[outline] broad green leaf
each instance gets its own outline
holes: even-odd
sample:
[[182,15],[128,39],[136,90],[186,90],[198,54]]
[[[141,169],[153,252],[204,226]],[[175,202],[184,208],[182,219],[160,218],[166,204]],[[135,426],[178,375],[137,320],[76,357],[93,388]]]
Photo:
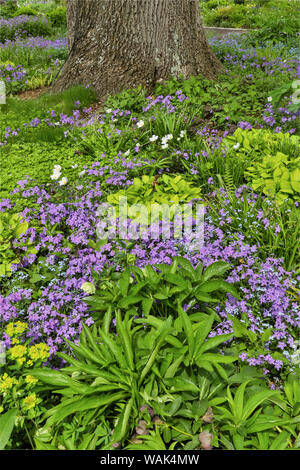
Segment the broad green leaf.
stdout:
[[153,303],[153,299],[149,298],[144,298],[142,301],[143,314],[148,315],[152,307]]
[[122,275],[119,282],[120,291],[123,297],[126,297],[130,281],[130,272],[127,268]]
[[199,351],[205,340],[212,328],[213,323],[215,318],[215,314],[211,314],[207,319],[201,322],[197,325],[197,330],[195,334],[195,346],[194,357],[198,357]]
[[241,384],[236,391],[235,394],[232,406],[232,411],[235,417],[235,423],[237,424],[241,422],[242,420],[243,415],[244,397],[245,389],[249,382],[249,380]]
[[62,373],[62,372],[45,368],[43,369],[34,368],[29,370],[28,369],[28,373],[42,381],[44,383],[57,387],[66,387],[70,385],[71,379]]
[[273,395],[277,395],[279,394],[275,391],[269,390],[263,390],[258,392],[251,396],[250,397],[245,404],[244,408],[243,413],[242,419],[245,421],[260,404],[267,400]]
[[134,355],[132,345],[132,340],[130,336],[130,331],[127,324],[124,325],[122,321],[120,312],[118,311],[116,314],[116,327],[118,336],[121,342],[122,342],[123,348],[128,365],[131,370],[134,370]]
[[58,450],[57,447],[54,446],[48,443],[46,443],[36,438],[34,438],[34,441],[36,446],[36,450]]
[[220,344],[224,343],[224,342],[229,340],[235,336],[232,334],[221,334],[223,335],[218,335],[208,339],[199,349],[197,353],[199,355],[208,350],[211,349],[215,348]]
[[170,378],[166,379],[166,377],[164,380],[167,385],[171,387],[171,391],[177,392],[182,391],[189,391],[194,393],[198,393],[199,391],[199,387],[191,380],[186,378],[180,377],[173,377],[175,378]]
[[282,431],[272,442],[269,448],[269,450],[284,450],[287,448],[287,444],[290,437],[290,434],[286,431]]
[[189,356],[190,360],[193,357],[195,346],[194,332],[193,331],[192,324],[186,312],[179,306],[178,307],[178,312],[180,317],[182,321],[184,331],[187,339],[188,345]]
[[118,421],[117,425],[113,433],[112,438],[113,442],[119,442],[123,440],[123,439],[126,435],[128,429],[129,423],[130,414],[132,409],[133,403],[133,399],[131,398],[123,409],[119,418]]
[[106,406],[114,402],[118,402],[124,399],[127,395],[123,392],[117,392],[119,393],[100,395],[102,396],[97,396],[87,397],[75,399],[72,402],[65,405],[63,402],[59,405],[46,412],[45,417],[50,416],[47,422],[47,426],[51,426],[62,421],[63,419],[72,414],[77,412],[81,412]]
[[229,264],[222,261],[217,261],[207,267],[202,276],[202,281],[204,282],[212,278],[213,277],[217,277],[221,276],[230,268]]
[[117,345],[116,338],[113,338],[111,334],[105,333],[102,329],[101,334],[101,338],[112,353],[119,364],[122,371],[122,369],[126,370],[128,365],[125,358],[124,357],[122,349]]
[[209,353],[205,353],[200,356],[201,360],[203,360],[220,363],[228,364],[234,362],[236,359],[237,361],[237,356],[233,356],[217,354]]
[[11,436],[15,424],[15,420],[18,412],[18,410],[14,408],[8,411],[4,414],[0,416],[0,450],[4,450]]

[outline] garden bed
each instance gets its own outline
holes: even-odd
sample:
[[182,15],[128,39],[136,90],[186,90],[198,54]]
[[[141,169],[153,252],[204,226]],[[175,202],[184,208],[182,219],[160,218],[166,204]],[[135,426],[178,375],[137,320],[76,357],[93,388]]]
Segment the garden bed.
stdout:
[[[2,184],[0,194],[0,424],[10,431],[0,438],[0,448],[50,450],[208,450],[212,449],[261,450],[299,449],[299,297],[300,259],[298,245],[300,221],[299,108],[292,98],[299,73],[298,52],[292,39],[280,40],[237,34],[208,38],[224,69],[214,82],[199,76],[185,80],[173,78],[157,85],[149,97],[142,89],[128,90],[108,98],[100,109],[94,91],[86,84],[55,94],[35,91],[51,82],[68,53],[61,27],[52,26],[50,37],[27,37],[3,42],[0,51],[1,62],[12,61],[1,68],[8,92],[6,105],[1,105],[0,130]],[[148,209],[157,204],[175,204],[187,210],[180,221],[190,220],[192,231],[177,234],[174,213],[170,209],[169,232],[164,234],[161,213],[155,221],[139,220],[136,203]],[[128,198],[126,229],[119,223],[119,197]],[[196,220],[199,206],[204,217],[203,242],[199,247]],[[38,7],[51,14],[50,2]],[[108,214],[103,211],[109,207],[115,210]],[[51,21],[63,15],[56,12]]]

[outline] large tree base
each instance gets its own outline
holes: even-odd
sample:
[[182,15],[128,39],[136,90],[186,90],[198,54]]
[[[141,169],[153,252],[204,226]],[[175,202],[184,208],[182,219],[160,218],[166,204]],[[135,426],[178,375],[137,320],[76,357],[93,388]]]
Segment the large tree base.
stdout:
[[180,76],[187,78],[192,75],[202,74],[208,78],[215,78],[222,67],[208,45],[201,22],[198,0],[71,0],[67,5],[70,54],[58,79],[53,86],[53,91],[60,91],[75,84],[92,85],[101,100],[112,94],[142,85],[149,93],[157,81]]

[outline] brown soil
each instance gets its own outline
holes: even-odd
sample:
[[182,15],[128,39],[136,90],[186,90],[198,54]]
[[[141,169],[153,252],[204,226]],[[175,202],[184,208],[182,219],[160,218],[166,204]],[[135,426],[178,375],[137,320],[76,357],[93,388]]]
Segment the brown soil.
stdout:
[[34,99],[41,95],[41,94],[46,91],[51,87],[43,87],[41,88],[40,88],[32,90],[27,90],[14,95],[21,99]]

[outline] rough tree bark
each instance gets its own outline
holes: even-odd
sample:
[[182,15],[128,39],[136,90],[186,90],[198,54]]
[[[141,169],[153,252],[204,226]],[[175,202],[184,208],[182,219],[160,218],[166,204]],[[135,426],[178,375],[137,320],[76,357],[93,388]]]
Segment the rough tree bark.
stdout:
[[182,75],[186,78],[200,73],[209,78],[213,78],[222,67],[208,45],[202,25],[198,0],[67,0],[67,11],[69,56],[54,87],[54,91],[60,91],[74,84],[89,84],[94,87],[101,99],[110,94],[142,85],[149,91],[159,79]]

